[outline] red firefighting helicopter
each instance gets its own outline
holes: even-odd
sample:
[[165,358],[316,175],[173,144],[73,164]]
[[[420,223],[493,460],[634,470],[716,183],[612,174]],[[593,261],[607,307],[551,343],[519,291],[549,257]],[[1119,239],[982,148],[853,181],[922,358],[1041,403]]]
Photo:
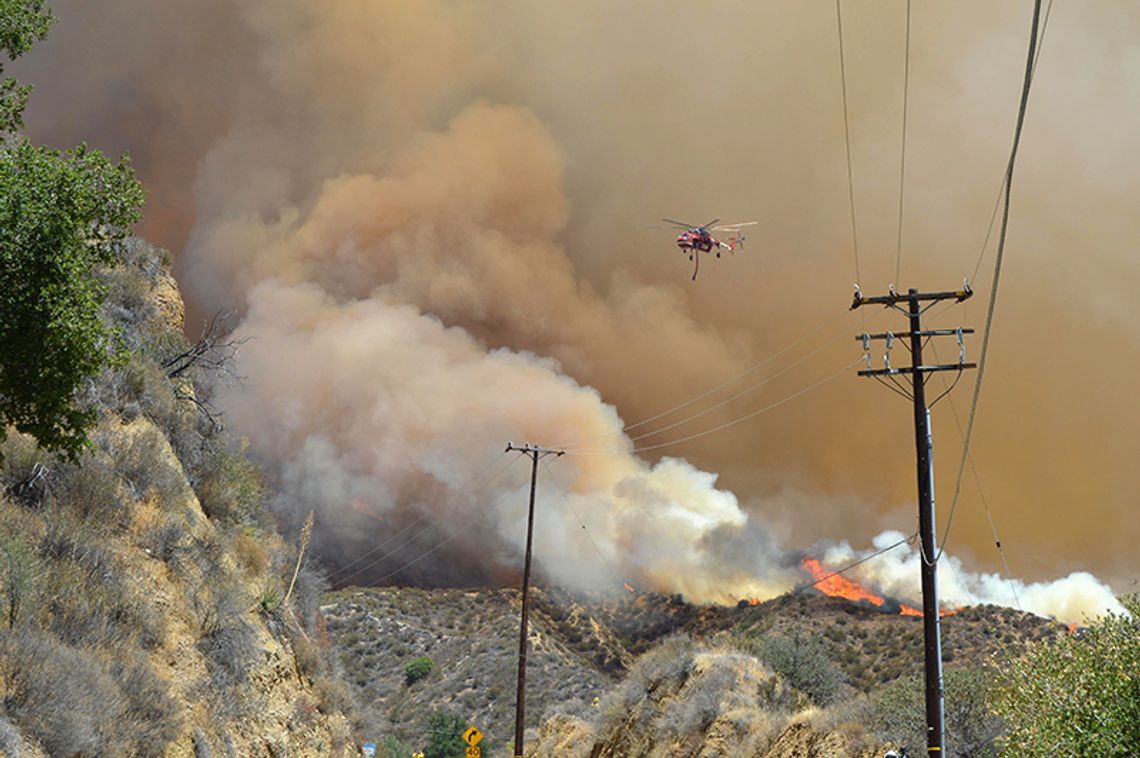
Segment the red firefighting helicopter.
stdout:
[[[717,225],[720,219],[715,219],[702,225],[693,225],[666,218],[662,220],[684,230],[675,240],[681,252],[689,254],[689,259],[695,261],[693,278],[694,282],[699,271],[699,253],[707,253],[715,249],[719,259],[722,248],[733,252],[738,248],[742,248],[745,237],[741,232],[742,227],[756,225],[756,221]],[[712,235],[713,231],[731,233],[727,242],[719,240]]]

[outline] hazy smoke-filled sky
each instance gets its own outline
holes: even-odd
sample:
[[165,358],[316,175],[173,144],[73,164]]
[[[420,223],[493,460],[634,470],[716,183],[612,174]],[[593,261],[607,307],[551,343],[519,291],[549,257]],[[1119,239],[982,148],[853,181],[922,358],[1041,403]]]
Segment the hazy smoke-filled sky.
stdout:
[[[893,314],[845,313],[854,279],[835,12],[831,2],[610,3],[109,0],[55,3],[59,26],[19,69],[37,87],[26,119],[32,137],[61,145],[87,140],[112,153],[129,149],[150,196],[141,233],[176,252],[178,276],[195,311],[245,310],[247,389],[226,400],[234,423],[280,482],[282,508],[318,508],[340,555],[352,558],[413,523],[363,578],[378,578],[450,540],[396,578],[457,582],[507,577],[520,549],[524,462],[486,483],[482,468],[512,438],[584,451],[549,464],[572,502],[545,483],[538,555],[552,577],[588,585],[620,578],[700,597],[776,590],[789,584],[788,552],[824,541],[866,546],[883,530],[915,530],[913,434],[909,405],[853,371],[719,433],[633,455],[629,449],[669,443],[781,402],[860,358],[854,332],[905,328]],[[1014,574],[1030,582],[1091,570],[1118,591],[1135,590],[1140,404],[1132,397],[1140,364],[1137,186],[1140,182],[1140,16],[1124,1],[1056,5],[1048,22],[1017,167],[1004,275],[972,454]],[[969,2],[913,5],[900,288],[951,289],[975,269],[1012,137],[1032,4]],[[896,278],[905,4],[843,3],[861,286],[874,294]],[[648,228],[661,217],[756,221],[742,254],[704,262],[696,283],[669,230]],[[1001,566],[969,467],[949,546],[968,572],[993,572]],[[936,493],[944,524],[958,458],[973,377],[934,408]],[[982,326],[993,259],[992,244],[974,284],[978,297],[936,319],[938,326]],[[807,336],[805,340],[721,393],[622,436],[620,428],[686,401]],[[768,377],[765,386],[686,424],[631,442]],[[582,521],[609,563],[600,565]]]

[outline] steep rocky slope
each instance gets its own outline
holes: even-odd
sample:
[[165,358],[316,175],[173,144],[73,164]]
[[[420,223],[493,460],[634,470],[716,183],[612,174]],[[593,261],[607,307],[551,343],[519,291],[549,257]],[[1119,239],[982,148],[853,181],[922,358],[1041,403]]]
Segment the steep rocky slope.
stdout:
[[39,451],[31,438],[10,431],[2,450],[0,512],[3,617],[0,626],[0,753],[11,756],[331,756],[352,754],[352,726],[343,711],[349,702],[323,652],[315,603],[321,580],[308,568],[289,606],[280,603],[295,553],[277,536],[263,509],[264,491],[256,471],[198,405],[193,370],[171,379],[161,363],[188,346],[181,335],[183,307],[162,252],[135,240],[119,266],[103,273],[110,287],[106,316],[122,328],[130,358],[91,385],[82,400],[101,414],[92,450],[75,463]]

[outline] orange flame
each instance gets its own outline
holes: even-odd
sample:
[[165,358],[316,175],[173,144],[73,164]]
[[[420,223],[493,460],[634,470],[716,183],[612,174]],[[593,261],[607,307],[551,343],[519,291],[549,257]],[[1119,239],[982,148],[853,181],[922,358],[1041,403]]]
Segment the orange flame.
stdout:
[[[800,564],[817,581],[816,588],[828,596],[845,598],[854,602],[866,601],[880,608],[887,602],[885,597],[843,576],[834,574],[828,570],[817,559],[805,558]],[[922,610],[900,603],[899,614],[906,616],[923,617]],[[941,609],[939,615],[942,617],[956,613],[958,609]]]
[[852,601],[867,601],[876,606],[882,606],[886,601],[884,597],[841,575],[833,574],[824,567],[820,561],[810,558],[805,558],[801,563],[802,567],[810,573],[816,581],[816,588],[826,595],[834,597],[842,597]]
[[628,583],[623,583],[624,588],[631,593],[636,593],[636,592],[635,588]]

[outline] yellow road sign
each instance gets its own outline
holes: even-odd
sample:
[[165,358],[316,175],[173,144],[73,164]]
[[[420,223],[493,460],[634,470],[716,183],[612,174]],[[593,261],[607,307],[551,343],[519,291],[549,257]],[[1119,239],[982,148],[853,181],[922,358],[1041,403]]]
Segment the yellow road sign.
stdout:
[[477,745],[482,740],[483,736],[482,732],[474,726],[470,726],[464,733],[463,736],[464,741],[469,745],[473,747]]

